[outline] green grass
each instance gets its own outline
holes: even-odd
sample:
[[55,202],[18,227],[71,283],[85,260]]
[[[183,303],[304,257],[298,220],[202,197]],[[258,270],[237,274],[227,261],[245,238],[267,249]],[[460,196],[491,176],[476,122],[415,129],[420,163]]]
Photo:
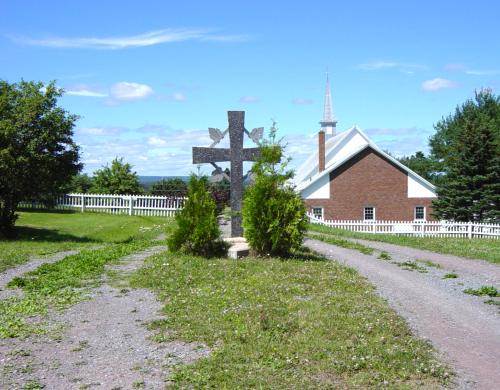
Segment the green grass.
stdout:
[[373,234],[354,232],[341,229],[336,229],[325,226],[314,224],[310,224],[308,229],[325,234],[333,234],[338,237],[355,238],[377,241],[423,249],[445,254],[449,254],[474,259],[482,259],[493,263],[500,264],[500,240],[481,238],[468,239],[462,238],[419,237],[409,236],[402,236],[382,234]]
[[480,296],[498,297],[500,296],[500,292],[496,287],[492,286],[481,286],[480,288],[476,289],[469,288],[463,291],[466,293],[471,295]]
[[170,223],[169,219],[158,217],[152,217],[117,215],[96,213],[48,212],[41,211],[37,212],[19,212],[20,216],[16,224],[19,235],[15,240],[0,240],[0,272],[27,261],[31,256],[40,256],[66,250],[87,248],[101,244],[129,242],[136,238],[151,238],[159,233],[165,223]]
[[24,296],[10,298],[0,301],[0,338],[24,337],[32,334],[43,333],[47,331],[42,324],[29,320],[35,316],[44,316],[50,308],[59,309],[66,308],[82,299],[85,292],[85,287],[96,286],[100,275],[104,272],[106,264],[112,263],[122,257],[151,245],[149,240],[140,240],[129,243],[119,244],[110,244],[106,247],[98,250],[84,250],[78,254],[67,257],[60,261],[50,264],[45,264],[21,277],[17,277],[9,283],[9,287],[20,287],[24,292]]
[[444,279],[454,279],[458,278],[458,274],[454,273],[447,273],[441,278]]
[[326,243],[342,247],[344,248],[357,250],[362,253],[369,255],[373,254],[374,249],[365,245],[350,241],[333,235],[325,234],[308,234],[308,237],[322,241]]
[[436,358],[430,344],[413,337],[406,323],[388,307],[387,303],[376,295],[372,286],[352,269],[307,253],[288,260],[272,258],[248,258],[244,260],[216,259],[207,260],[202,258],[165,253],[148,259],[145,266],[134,275],[131,282],[133,287],[145,287],[154,290],[165,304],[163,310],[165,318],[152,323],[150,327],[156,331],[156,341],[180,340],[203,343],[211,349],[211,355],[191,365],[176,367],[172,378],[174,388],[214,388],[227,389],[250,388],[360,388],[388,386],[394,388],[436,387],[446,382],[449,375],[446,369]]

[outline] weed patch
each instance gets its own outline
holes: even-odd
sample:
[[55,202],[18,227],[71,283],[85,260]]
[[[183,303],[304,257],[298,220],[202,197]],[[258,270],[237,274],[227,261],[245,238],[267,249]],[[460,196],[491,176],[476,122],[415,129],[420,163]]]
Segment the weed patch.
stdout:
[[500,296],[500,292],[499,291],[496,287],[492,286],[481,286],[480,288],[476,289],[469,288],[464,290],[464,293],[476,296],[481,296],[498,297]]
[[417,262],[413,261],[404,261],[406,262],[396,263],[399,267],[400,267],[406,270],[413,271],[417,271],[421,273],[426,273],[428,272],[426,268],[421,266]]
[[454,279],[458,278],[458,274],[454,273],[446,273],[443,277],[443,279]]
[[389,253],[388,253],[384,251],[383,252],[382,251],[378,257],[379,259],[383,260],[387,260],[387,261],[392,259],[392,258]]

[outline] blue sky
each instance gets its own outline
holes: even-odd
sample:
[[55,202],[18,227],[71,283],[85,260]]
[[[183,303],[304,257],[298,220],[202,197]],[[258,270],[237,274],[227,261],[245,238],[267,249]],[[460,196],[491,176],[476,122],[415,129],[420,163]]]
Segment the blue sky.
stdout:
[[74,133],[81,146],[85,171],[90,172],[121,155],[143,175],[178,175],[192,172],[191,145],[208,145],[207,127],[226,128],[226,110],[241,109],[246,111],[247,128],[269,126],[273,117],[278,123],[280,134],[288,142],[294,165],[301,163],[315,147],[314,138],[322,112],[326,67],[330,72],[334,108],[340,132],[356,123],[383,148],[397,155],[407,154],[427,147],[427,139],[433,132],[433,124],[482,87],[500,89],[500,3],[494,0],[469,2],[445,1],[317,1],[300,2],[142,1],[0,1],[0,78],[13,82],[21,79],[55,81],[68,92],[60,101],[67,110],[82,116]]

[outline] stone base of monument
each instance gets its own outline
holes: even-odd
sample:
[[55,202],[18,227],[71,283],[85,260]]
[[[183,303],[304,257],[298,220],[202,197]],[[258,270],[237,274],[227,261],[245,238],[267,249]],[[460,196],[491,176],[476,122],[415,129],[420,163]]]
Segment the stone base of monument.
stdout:
[[228,257],[235,259],[238,259],[249,255],[250,248],[244,237],[230,237],[228,238],[224,238],[224,241],[230,244],[230,247],[228,251]]

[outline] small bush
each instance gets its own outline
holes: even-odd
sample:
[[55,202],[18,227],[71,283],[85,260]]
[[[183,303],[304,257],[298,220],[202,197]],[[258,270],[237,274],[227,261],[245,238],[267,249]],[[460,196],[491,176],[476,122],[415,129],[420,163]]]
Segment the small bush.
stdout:
[[177,227],[167,242],[170,250],[174,252],[180,251],[186,253],[208,257],[223,256],[226,254],[228,246],[222,239],[220,230],[217,222],[216,205],[208,189],[207,178],[191,175],[188,186],[187,199],[183,208],[176,216]]
[[288,182],[293,177],[293,171],[287,171],[286,166],[289,160],[283,158],[283,148],[275,139],[276,128],[273,123],[270,133],[270,139],[261,143],[261,156],[252,168],[254,175],[254,184],[249,187],[245,193],[242,213],[243,219],[244,234],[251,248],[260,255],[286,256],[299,249],[302,245],[303,237],[307,227],[306,208],[300,196]]
[[443,277],[443,279],[453,279],[458,278],[458,275],[455,273],[446,273]]

